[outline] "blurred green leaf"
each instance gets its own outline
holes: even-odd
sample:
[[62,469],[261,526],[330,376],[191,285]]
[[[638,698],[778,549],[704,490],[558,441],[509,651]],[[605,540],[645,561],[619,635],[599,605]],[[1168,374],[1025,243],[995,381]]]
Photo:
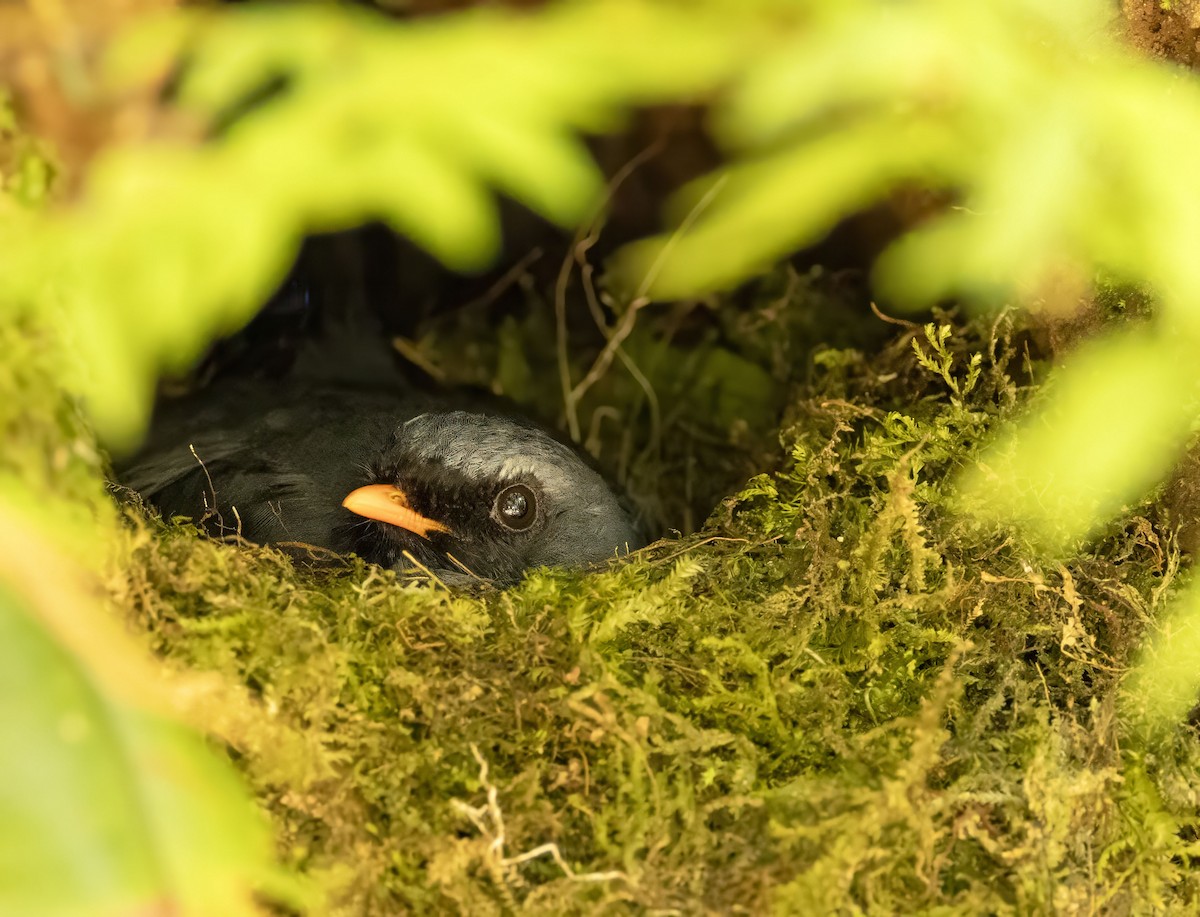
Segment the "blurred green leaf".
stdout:
[[937,162],[947,140],[938,125],[900,118],[846,126],[803,145],[730,169],[715,182],[710,178],[686,192],[675,208],[682,215],[678,232],[626,246],[613,261],[611,279],[630,295],[675,298],[724,287],[766,268],[794,249],[832,229],[840,218],[870,203],[900,179],[918,174],[933,176],[932,165]]
[[[805,3],[810,19],[748,65],[717,117],[718,130],[741,158],[727,169],[730,185],[707,211],[696,214],[690,192],[674,208],[679,230],[641,243],[616,262],[622,283],[646,277],[644,291],[655,298],[672,298],[730,286],[798,247],[815,242],[837,222],[907,183],[954,190],[962,204],[932,235],[905,241],[882,262],[879,274],[889,295],[920,305],[948,295],[1014,287],[1071,258],[1141,275],[1148,265],[1120,254],[1142,227],[1123,219],[1132,189],[1113,174],[1152,172],[1146,146],[1177,150],[1186,137],[1200,141],[1200,96],[1194,86],[1174,87],[1170,72],[1130,58],[1108,34],[1104,5],[1083,0],[1049,8],[1023,3],[954,4],[935,0],[899,5],[864,0],[827,7]],[[1147,182],[1137,189],[1146,208],[1163,210],[1160,189]]]
[[23,750],[21,754],[6,754],[0,782],[2,822],[0,852],[4,911],[12,913],[67,913],[92,901],[99,911],[149,905],[158,894],[160,869],[145,816],[130,818],[128,813],[144,811],[144,804],[127,778],[130,722],[106,708],[87,683],[74,661],[39,630],[12,593],[0,586],[0,632],[5,654],[0,696],[6,748]]
[[1196,377],[1190,344],[1143,329],[1123,331],[1081,347],[1050,379],[1036,411],[1011,430],[1004,432],[962,479],[962,505],[983,517],[1020,522],[1049,550],[1061,552],[1111,518],[1125,504],[1139,499],[1178,459],[1179,449],[1197,414]]
[[1125,710],[1135,724],[1150,731],[1182,722],[1200,702],[1200,623],[1200,583],[1194,581],[1178,595],[1156,624],[1155,629],[1141,648],[1137,665],[1125,681],[1122,699]]
[[799,247],[816,242],[840,220],[907,184],[936,189],[951,203],[885,250],[874,271],[881,295],[896,305],[925,306],[963,295],[974,303],[1035,302],[1061,278],[1091,278],[1096,272],[1152,287],[1160,297],[1162,330],[1080,354],[1040,413],[997,447],[966,486],[969,495],[991,496],[986,515],[1033,523],[1041,540],[1059,550],[1093,532],[1167,473],[1187,433],[1198,375],[1192,355],[1200,344],[1200,263],[1191,250],[1200,234],[1200,180],[1175,166],[1181,151],[1200,148],[1200,86],[1194,77],[1133,56],[1116,41],[1109,5],[1083,0],[1049,6],[1030,2],[956,3],[936,0],[899,4],[862,0],[834,5],[801,4],[808,17],[747,63],[716,115],[717,129],[738,159],[684,191],[672,205],[673,230],[625,248],[614,261],[613,279],[628,295],[671,299],[729,287]]
[[[94,604],[72,584],[73,573],[39,538],[20,538],[12,527],[2,541],[7,553],[0,567],[0,742],[7,751],[0,759],[0,912],[10,914],[130,913],[158,908],[194,915],[258,913],[252,895],[263,890],[296,901],[295,890],[271,865],[271,843],[266,829],[228,764],[217,758],[202,739],[165,713],[166,687]],[[18,525],[21,517],[5,513],[5,525]]]
[[154,381],[160,370],[186,368],[213,338],[244,323],[278,281],[305,232],[343,229],[373,218],[383,219],[455,268],[479,267],[497,250],[498,230],[491,188],[513,195],[551,220],[568,226],[592,210],[600,199],[601,179],[577,133],[610,125],[630,106],[711,90],[736,64],[758,25],[752,19],[737,27],[707,8],[685,15],[667,6],[618,0],[558,5],[535,17],[486,11],[403,26],[369,13],[328,7],[226,9],[152,17],[113,49],[107,72],[114,88],[161,80],[176,58],[187,57],[178,95],[181,113],[220,130],[203,142],[145,142],[107,150],[95,160],[79,204],[6,230],[1,211],[9,299],[58,303],[76,354],[67,386],[84,395],[100,432],[116,448],[129,448],[142,430]]

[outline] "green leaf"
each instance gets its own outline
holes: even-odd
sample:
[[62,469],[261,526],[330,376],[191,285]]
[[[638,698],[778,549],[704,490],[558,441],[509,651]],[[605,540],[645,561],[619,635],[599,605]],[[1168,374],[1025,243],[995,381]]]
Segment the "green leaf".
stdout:
[[[262,890],[296,901],[294,889],[271,864],[271,838],[228,763],[219,759],[200,737],[169,716],[163,699],[170,691],[75,584],[72,569],[36,539],[3,538],[6,555],[0,569],[0,745],[7,750],[0,758],[0,914],[130,913],[160,908],[194,915],[257,913],[252,896]],[[46,570],[58,570],[52,586],[43,577]],[[19,522],[7,513],[5,524]]]
[[1049,550],[1062,551],[1091,534],[1127,504],[1138,499],[1174,465],[1197,410],[1192,345],[1187,340],[1139,329],[1123,331],[1086,345],[1073,355],[1047,384],[1047,390],[1036,411],[1000,437],[962,477],[961,505],[985,518],[1021,523]]
[[1141,649],[1138,662],[1125,683],[1122,698],[1124,708],[1137,724],[1152,730],[1180,723],[1200,701],[1200,616],[1200,583],[1193,581],[1172,603],[1154,626],[1154,631]]
[[67,913],[91,901],[100,910],[147,906],[158,896],[160,870],[143,802],[128,781],[129,733],[137,728],[106,707],[67,654],[38,629],[13,593],[0,587],[0,633],[4,656],[0,684],[0,721],[3,725],[5,748],[21,751],[4,755],[0,779],[0,896],[0,906],[7,913]]
[[761,160],[730,168],[719,180],[704,180],[702,193],[687,190],[674,209],[687,212],[678,230],[624,247],[611,264],[612,281],[632,296],[671,299],[727,287],[757,270],[764,269],[796,247],[817,241],[844,215],[866,205],[899,179],[927,173],[942,153],[947,136],[936,125],[893,119],[861,123],[834,131]]
[[554,222],[570,226],[595,210],[603,182],[578,132],[611,126],[628,106],[710,91],[728,74],[761,25],[751,20],[738,27],[706,8],[689,13],[632,0],[561,5],[534,17],[493,11],[401,24],[367,12],[315,6],[187,11],[149,17],[112,47],[104,77],[123,94],[159,85],[182,58],[187,61],[166,116],[221,129],[200,142],[194,129],[173,140],[158,138],[105,148],[91,164],[84,191],[70,207],[26,221],[19,231],[4,232],[6,288],[50,314],[75,351],[64,384],[81,396],[106,443],[119,452],[133,447],[144,427],[157,374],[188,368],[214,337],[239,328],[276,285],[305,233],[343,229],[381,218],[455,269],[479,269],[494,255],[500,243],[494,191],[510,194]]

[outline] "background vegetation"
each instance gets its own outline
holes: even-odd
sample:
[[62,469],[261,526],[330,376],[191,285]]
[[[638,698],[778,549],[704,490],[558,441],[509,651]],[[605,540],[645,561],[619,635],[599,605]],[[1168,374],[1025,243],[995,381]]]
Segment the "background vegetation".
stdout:
[[[1121,44],[1111,9],[1097,2],[720,2],[688,4],[603,0],[401,22],[337,5],[176,9],[170,4],[30,4],[0,11],[0,72],[8,92],[0,128],[0,332],[5,348],[0,404],[0,616],[4,755],[0,777],[0,887],[6,913],[121,912],[157,904],[190,913],[251,912],[265,903],[345,912],[542,910],[1136,912],[1193,907],[1197,746],[1185,719],[1197,699],[1195,592],[1179,569],[1192,489],[1185,466],[1163,490],[1196,424],[1199,189],[1184,157],[1200,144],[1200,91],[1192,74],[1137,57]],[[159,374],[186,371],[216,337],[242,326],[281,279],[305,235],[380,219],[456,268],[481,266],[498,248],[497,190],[565,227],[596,225],[606,182],[579,136],[618,128],[636,105],[705,102],[728,163],[678,192],[664,233],[621,249],[599,293],[586,260],[575,264],[601,335],[594,353],[571,353],[555,292],[489,356],[512,394],[539,357],[512,360],[552,319],[561,414],[578,439],[597,427],[601,399],[637,405],[662,430],[665,387],[687,354],[655,346],[659,302],[699,297],[727,326],[691,372],[722,383],[678,410],[725,426],[788,383],[774,467],[727,497],[699,535],[659,543],[633,562],[599,574],[537,573],[511,592],[458,595],[355,565],[319,572],[123,512],[105,491],[102,450],[129,448],[143,431]],[[973,318],[893,323],[899,337],[869,354],[812,340],[813,316],[846,304],[815,276],[772,264],[869,205],[912,187],[925,190],[923,211],[877,260],[875,286],[890,308],[961,301]],[[712,296],[765,271],[748,294]]]

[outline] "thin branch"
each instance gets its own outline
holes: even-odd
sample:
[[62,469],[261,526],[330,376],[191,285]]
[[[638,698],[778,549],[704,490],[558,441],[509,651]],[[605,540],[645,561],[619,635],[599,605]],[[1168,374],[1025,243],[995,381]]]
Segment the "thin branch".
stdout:
[[556,353],[564,408],[569,434],[573,442],[580,443],[581,429],[578,413],[578,399],[572,398],[573,390],[569,358],[566,300],[573,262],[582,263],[586,260],[586,253],[598,240],[607,206],[621,186],[638,168],[662,150],[663,142],[661,138],[657,138],[634,156],[615,174],[606,187],[605,196],[592,218],[578,230],[571,247],[563,261],[555,285],[554,305],[556,322]]
[[880,319],[888,323],[900,326],[909,329],[913,329],[920,330],[922,326],[920,324],[887,315],[882,312],[874,301],[870,301],[870,307],[873,313]]
[[487,848],[487,866],[493,877],[506,884],[501,889],[507,896],[512,894],[507,884],[520,877],[508,875],[519,865],[544,856],[549,855],[570,880],[578,882],[600,882],[618,879],[629,882],[629,876],[621,871],[579,873],[565,860],[557,843],[547,842],[521,853],[511,856],[505,854],[507,839],[503,813],[498,800],[498,789],[489,781],[489,765],[473,742],[469,747],[480,768],[478,780],[486,793],[486,803],[481,806],[473,806],[459,799],[451,800],[452,808],[467,817],[484,838],[490,838]]
[[636,301],[645,298],[672,251],[703,213],[713,202],[728,181],[730,175],[726,173],[717,180],[700,199],[669,238],[648,270],[634,299]]
[[535,247],[514,264],[481,295],[463,305],[459,308],[464,311],[492,304],[505,292],[528,272],[529,267],[543,257],[545,251],[540,247]]

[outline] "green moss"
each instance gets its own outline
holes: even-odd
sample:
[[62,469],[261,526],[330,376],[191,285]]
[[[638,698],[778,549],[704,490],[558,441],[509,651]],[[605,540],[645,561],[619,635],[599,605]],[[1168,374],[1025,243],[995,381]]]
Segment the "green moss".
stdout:
[[1154,506],[1138,509],[1087,554],[1064,566],[1043,566],[1012,533],[984,529],[951,514],[952,475],[992,423],[1014,411],[1032,388],[1026,336],[1003,319],[928,340],[918,327],[876,352],[818,350],[790,399],[777,472],[761,475],[720,505],[702,534],[658,543],[630,562],[598,573],[537,572],[513,590],[460,594],[351,563],[340,569],[300,569],[279,554],[198,540],[186,526],[131,530],[114,595],[168,660],[230,674],[262,697],[261,729],[250,719],[231,731],[232,754],[275,819],[281,855],[324,887],[334,912],[607,913],[621,912],[1136,913],[1192,907],[1197,891],[1189,863],[1199,747],[1190,731],[1139,745],[1116,719],[1116,691],[1142,634],[1169,594],[1179,555]]

